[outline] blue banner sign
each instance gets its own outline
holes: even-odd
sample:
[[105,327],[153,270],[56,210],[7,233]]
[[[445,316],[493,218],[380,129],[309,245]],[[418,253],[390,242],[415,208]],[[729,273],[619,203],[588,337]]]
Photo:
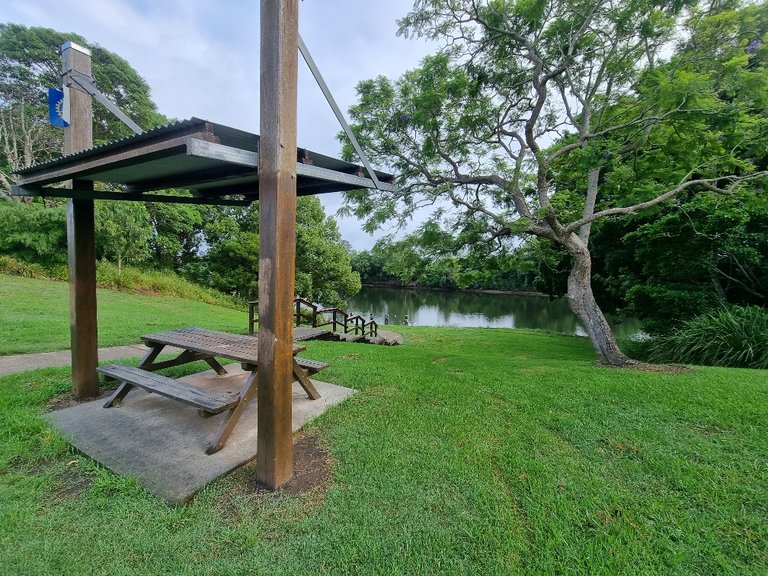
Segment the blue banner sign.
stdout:
[[50,124],[54,126],[65,127],[69,126],[69,101],[65,92],[54,88],[48,88],[49,104],[49,118]]

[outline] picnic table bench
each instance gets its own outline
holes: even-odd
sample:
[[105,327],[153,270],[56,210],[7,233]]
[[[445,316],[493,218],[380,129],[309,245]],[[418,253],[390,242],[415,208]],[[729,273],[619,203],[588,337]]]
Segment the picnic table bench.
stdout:
[[[211,415],[228,412],[206,450],[208,454],[218,451],[225,443],[248,403],[257,393],[258,352],[256,340],[252,337],[199,328],[183,328],[141,336],[141,340],[150,348],[137,367],[116,364],[99,367],[99,372],[121,383],[105,404],[104,408],[109,408],[123,399],[133,387],[137,387],[181,402],[197,408],[205,415]],[[243,369],[249,373],[239,393],[217,392],[154,373],[156,370],[202,360],[209,364],[219,376],[227,373],[224,367],[216,360],[217,356],[239,361]],[[293,345],[293,378],[300,383],[310,399],[321,398],[308,376],[328,367],[326,363],[294,356],[307,347]],[[157,357],[167,345],[183,350],[176,358],[158,362]]]

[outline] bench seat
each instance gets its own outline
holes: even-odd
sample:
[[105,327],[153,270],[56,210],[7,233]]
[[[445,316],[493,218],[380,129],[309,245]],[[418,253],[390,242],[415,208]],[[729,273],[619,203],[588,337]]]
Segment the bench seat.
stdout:
[[327,363],[315,360],[298,357],[295,357],[297,363],[300,367],[304,369],[310,374],[314,374],[323,370],[330,365]]
[[[217,414],[233,407],[239,403],[239,394],[234,392],[224,393],[219,393],[134,367],[124,365],[114,364],[97,368],[98,372],[124,383],[176,400],[212,414]],[[116,398],[114,394],[104,406],[111,407]]]

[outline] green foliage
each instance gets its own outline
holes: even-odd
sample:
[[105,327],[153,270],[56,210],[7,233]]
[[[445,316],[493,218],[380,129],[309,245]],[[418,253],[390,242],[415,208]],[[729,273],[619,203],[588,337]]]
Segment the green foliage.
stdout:
[[250,231],[238,230],[215,243],[203,257],[205,265],[203,269],[208,276],[207,284],[222,292],[247,300],[258,298],[259,242],[259,235]]
[[747,307],[732,306],[687,320],[674,332],[652,339],[645,347],[648,359],[655,362],[676,362],[690,364],[768,369],[768,310],[760,307]]
[[[246,300],[258,299],[259,235],[259,220],[258,203],[245,208],[220,207],[201,210],[202,222],[200,242],[210,246],[205,253],[188,261],[182,268],[183,272],[194,281]],[[327,305],[340,305],[347,295],[355,294],[360,288],[359,275],[352,271],[349,254],[334,220],[326,216],[318,197],[302,197],[297,200],[296,233],[296,294]]]
[[628,219],[603,223],[593,231],[594,284],[600,300],[608,304],[609,309],[621,308],[644,320],[646,329],[655,333],[669,331],[679,322],[700,315],[725,303],[768,306],[768,233],[768,200],[760,188],[747,187],[728,195],[699,194],[682,195],[676,205],[659,209]]
[[[50,270],[45,268],[39,264],[24,262],[8,256],[0,256],[0,274],[4,274],[8,275],[42,279],[53,279],[54,275]],[[66,268],[63,268],[65,275],[59,279],[66,279]]]
[[193,283],[174,272],[169,270],[163,270],[141,269],[125,266],[120,269],[114,264],[107,261],[99,261],[97,265],[97,285],[101,288],[105,288],[141,294],[153,294],[181,298],[213,305],[239,310],[243,310],[244,304],[242,300],[216,290]]
[[206,207],[183,204],[161,203],[148,202],[146,207],[154,234],[151,240],[152,258],[154,264],[162,268],[179,270],[185,265],[193,261],[201,247],[203,238],[202,229]]
[[47,266],[65,265],[67,261],[66,214],[64,206],[47,208],[40,203],[28,204],[13,201],[0,203],[0,254],[9,256],[15,259]]
[[379,239],[371,250],[358,252],[353,255],[352,268],[359,272],[363,283],[446,289],[533,290],[533,272],[527,261],[504,251],[497,253],[495,247],[479,242],[468,248],[464,246],[467,238],[456,238],[443,230],[434,222],[427,222],[420,229],[397,241],[387,238]]
[[357,293],[361,288],[360,275],[352,269],[350,253],[344,244],[335,219],[325,216],[322,205],[317,197],[301,197],[297,202],[296,239],[296,294],[317,302],[332,306],[342,305],[347,296]]
[[[47,160],[60,155],[63,143],[63,131],[48,124],[47,87],[59,87],[61,68],[60,46],[67,41],[73,41],[92,50],[92,72],[99,89],[130,117],[145,129],[167,122],[166,118],[159,114],[151,99],[149,86],[124,59],[74,33],[64,33],[41,27],[27,27],[11,23],[2,23],[0,27],[0,197],[5,196],[15,178],[10,172],[23,166]],[[94,143],[98,144],[132,134],[131,130],[103,106],[94,106]]]
[[[497,243],[498,252],[511,259],[521,238],[533,236],[558,244],[540,267],[540,284],[550,291],[559,291],[568,265],[574,273],[568,275],[570,301],[605,362],[623,362],[593,297],[590,231],[606,218],[649,210],[682,194],[707,192],[732,193],[740,186],[762,188],[767,177],[765,96],[748,103],[740,94],[757,94],[768,85],[762,43],[767,29],[765,7],[733,3],[666,2],[651,0],[612,3],[596,0],[562,1],[458,2],[438,0],[416,2],[411,12],[400,21],[400,33],[439,39],[444,48],[394,82],[380,77],[358,84],[359,102],[349,110],[362,144],[378,164],[391,166],[398,175],[398,193],[393,196],[369,192],[348,194],[348,211],[375,227],[387,220],[403,221],[427,205],[433,216],[467,246]],[[728,37],[727,49],[712,40]],[[621,283],[606,277],[613,290]]]
[[123,263],[140,264],[148,259],[150,252],[150,241],[153,235],[146,207],[142,203],[127,202],[101,201],[95,203],[95,229],[97,256],[113,261],[117,264],[118,272],[122,269]]
[[[24,99],[34,106],[35,114],[47,116],[47,88],[59,86],[59,78],[61,66],[60,46],[67,41],[72,41],[91,49],[93,75],[100,90],[138,124],[144,128],[150,128],[167,121],[158,112],[150,97],[150,88],[144,79],[121,57],[96,44],[92,44],[78,34],[59,32],[48,28],[34,27],[28,28],[22,25],[7,23],[0,25],[0,101],[9,102]],[[132,134],[129,128],[103,107],[94,106],[94,143],[100,143]]]

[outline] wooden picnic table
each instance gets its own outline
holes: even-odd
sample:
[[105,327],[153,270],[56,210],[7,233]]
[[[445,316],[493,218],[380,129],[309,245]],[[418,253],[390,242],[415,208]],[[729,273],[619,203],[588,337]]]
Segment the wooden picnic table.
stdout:
[[[149,334],[140,337],[149,348],[137,367],[114,365],[99,367],[99,372],[122,382],[103,407],[108,408],[121,401],[133,387],[138,387],[196,407],[207,416],[228,410],[226,416],[207,448],[206,453],[210,454],[219,450],[225,443],[248,403],[257,393],[258,361],[257,340],[253,337],[191,327]],[[239,361],[243,369],[249,372],[239,394],[222,394],[153,373],[157,370],[201,360],[206,361],[220,376],[228,373],[215,357],[221,357]],[[293,376],[313,400],[321,397],[309,378],[308,373],[315,373],[327,367],[326,363],[295,357],[298,352],[305,350],[305,346],[293,345]],[[166,346],[182,349],[176,358],[157,362],[157,358]]]

